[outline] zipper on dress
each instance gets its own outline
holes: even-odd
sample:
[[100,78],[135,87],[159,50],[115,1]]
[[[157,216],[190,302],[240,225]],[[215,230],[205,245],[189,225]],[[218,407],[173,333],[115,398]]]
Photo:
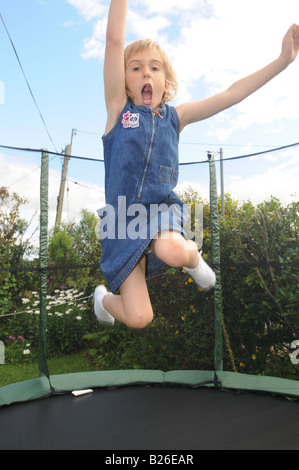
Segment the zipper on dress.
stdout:
[[143,175],[139,188],[137,195],[137,200],[140,200],[143,190],[145,180],[149,164],[152,152],[152,147],[155,135],[155,123],[156,113],[153,111],[152,115],[153,119],[153,124],[151,137],[150,144],[146,160],[146,162],[144,170]]

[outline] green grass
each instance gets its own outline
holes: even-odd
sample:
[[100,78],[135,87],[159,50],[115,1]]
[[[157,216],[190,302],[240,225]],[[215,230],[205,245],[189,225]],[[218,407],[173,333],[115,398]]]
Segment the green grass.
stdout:
[[[83,354],[78,354],[74,355],[69,355],[47,360],[49,369],[51,375],[55,375],[79,372],[91,371],[94,370],[94,366],[89,362]],[[30,364],[22,365],[12,365],[10,364],[0,365],[0,387],[38,377],[38,362]]]

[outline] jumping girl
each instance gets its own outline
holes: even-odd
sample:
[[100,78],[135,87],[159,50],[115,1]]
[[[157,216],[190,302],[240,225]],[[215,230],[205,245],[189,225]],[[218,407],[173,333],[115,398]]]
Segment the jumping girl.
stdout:
[[[111,0],[106,37],[106,49],[104,69],[105,96],[107,111],[107,120],[103,143],[104,147],[106,208],[98,212],[101,218],[100,236],[103,252],[101,260],[101,268],[112,292],[108,292],[104,286],[98,286],[95,291],[94,302],[95,313],[99,321],[113,326],[115,319],[131,328],[144,328],[153,320],[153,311],[146,283],[146,276],[157,272],[164,264],[185,270],[203,290],[213,289],[215,282],[215,274],[202,258],[195,243],[188,239],[184,231],[185,212],[183,203],[173,191],[178,181],[178,152],[179,134],[187,125],[207,118],[240,102],[260,88],[285,69],[296,58],[299,48],[299,26],[294,24],[288,31],[283,41],[281,54],[277,59],[262,69],[238,81],[225,91],[209,98],[172,107],[167,104],[175,96],[177,89],[177,79],[169,59],[157,43],[150,40],[136,41],[124,50],[128,0]],[[138,217],[139,237],[134,236],[134,230],[129,230],[138,211],[142,214]],[[152,205],[160,207],[162,213],[153,215]],[[114,293],[118,288],[119,296]]]

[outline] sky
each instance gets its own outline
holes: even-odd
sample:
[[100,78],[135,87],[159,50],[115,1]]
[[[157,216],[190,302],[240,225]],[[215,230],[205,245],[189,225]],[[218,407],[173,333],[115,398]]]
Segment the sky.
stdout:
[[[73,133],[72,155],[88,158],[103,159],[101,136],[104,132],[106,117],[103,84],[103,65],[106,26],[109,4],[108,0],[0,0],[0,12],[14,44],[38,108],[31,95],[4,26],[0,20],[0,145],[63,152]],[[159,42],[172,59],[180,81],[179,93],[171,104],[175,106],[186,101],[199,100],[224,90],[234,82],[266,65],[279,56],[283,37],[293,23],[299,24],[299,1],[293,0],[130,0],[127,27],[127,43],[137,39],[149,37]],[[224,159],[268,150],[299,142],[299,58],[285,71],[256,93],[238,105],[207,120],[188,126],[180,135],[180,162],[205,161],[210,150],[218,160],[221,147]],[[298,199],[299,165],[299,145],[284,150],[244,159],[224,162],[224,190],[238,201],[249,200],[257,204],[275,195],[284,205]],[[38,225],[39,201],[40,153],[4,149],[0,147],[0,184],[28,199],[28,204],[22,208],[22,216]],[[69,221],[78,217],[82,208],[93,212],[104,205],[104,163],[73,159],[69,162],[67,188],[64,202],[63,221]],[[209,196],[209,172],[207,164],[181,166],[178,190],[191,186],[206,200]],[[54,225],[63,158],[50,154],[50,186],[49,217],[50,227]],[[217,162],[218,182],[220,187],[219,165]]]

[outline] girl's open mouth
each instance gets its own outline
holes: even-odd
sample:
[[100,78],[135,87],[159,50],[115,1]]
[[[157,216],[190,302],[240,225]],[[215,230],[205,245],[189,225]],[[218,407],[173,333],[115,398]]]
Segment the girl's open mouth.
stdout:
[[143,104],[147,105],[151,105],[152,101],[152,87],[150,84],[146,84],[142,90],[142,98]]

